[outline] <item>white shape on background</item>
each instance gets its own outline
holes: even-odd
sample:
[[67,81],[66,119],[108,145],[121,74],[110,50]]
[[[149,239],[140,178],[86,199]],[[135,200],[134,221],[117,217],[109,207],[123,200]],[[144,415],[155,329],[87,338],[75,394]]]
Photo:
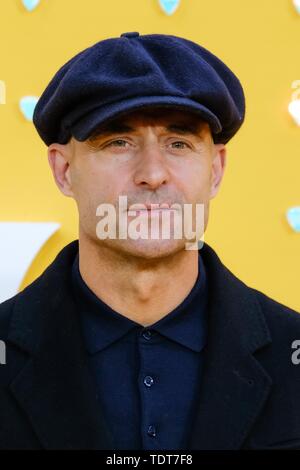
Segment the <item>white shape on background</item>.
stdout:
[[291,101],[288,107],[288,109],[295,122],[299,127],[300,125],[300,99],[292,101]]
[[159,0],[159,3],[162,10],[168,15],[172,15],[177,9],[180,3],[180,0]]
[[39,98],[35,96],[24,96],[26,97],[21,98],[19,104],[20,109],[25,118],[29,121],[32,121],[34,110],[36,105]]
[[288,107],[289,112],[293,118],[296,124],[300,126],[300,80],[295,80],[292,84],[292,88],[296,90],[292,93],[292,99]]
[[300,14],[300,0],[293,0],[293,2],[297,12]]
[[32,11],[37,7],[40,2],[40,0],[22,0],[22,2],[27,11]]
[[54,222],[0,222],[0,302],[10,298],[16,294],[28,269],[39,251],[45,243],[59,228],[61,224]]
[[6,86],[4,81],[0,80],[0,104],[6,104]]

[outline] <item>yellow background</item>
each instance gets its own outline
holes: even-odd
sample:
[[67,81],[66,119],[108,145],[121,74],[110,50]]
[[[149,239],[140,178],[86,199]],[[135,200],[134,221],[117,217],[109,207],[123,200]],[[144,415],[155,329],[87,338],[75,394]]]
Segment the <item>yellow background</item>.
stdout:
[[299,152],[300,130],[293,122],[287,111],[292,92],[291,83],[300,77],[299,45],[300,41],[300,16],[296,13],[291,0],[182,0],[179,8],[173,16],[167,16],[161,10],[156,0],[43,0],[31,14],[25,10],[20,0],[1,0],[1,25],[0,32],[1,56],[0,79],[5,81],[7,89],[6,105],[0,106],[1,139],[0,144],[0,221],[58,221],[63,226],[44,246],[28,271],[21,288],[33,281],[50,263],[61,248],[78,236],[78,217],[74,201],[63,196],[56,187],[47,161],[46,148],[31,123],[25,121],[18,108],[19,99],[25,95],[40,95],[58,68],[79,51],[102,39],[118,36],[123,32],[138,31],[142,34],[153,33],[175,34],[195,41],[212,51],[228,64],[239,77],[244,87],[247,101],[246,121],[239,132],[228,145],[227,167],[219,195],[212,201],[209,224],[204,238],[215,250],[225,265],[244,282],[300,312],[300,236],[289,227],[285,217],[286,210],[291,206],[300,205],[300,156]]

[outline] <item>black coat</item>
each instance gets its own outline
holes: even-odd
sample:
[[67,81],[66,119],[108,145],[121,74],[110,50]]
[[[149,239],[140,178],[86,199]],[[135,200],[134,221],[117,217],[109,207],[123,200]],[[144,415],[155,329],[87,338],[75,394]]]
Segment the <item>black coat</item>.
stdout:
[[[294,340],[300,339],[300,314],[271,299],[259,291],[249,287],[232,274],[222,263],[213,249],[205,243],[200,251],[206,265],[209,286],[208,341],[204,351],[204,368],[198,407],[188,449],[234,449],[289,448],[300,449],[300,365],[294,365],[290,357],[294,351],[291,346]],[[0,448],[97,449],[113,449],[110,433],[96,398],[96,393],[90,373],[78,319],[74,314],[76,307],[71,291],[71,266],[78,248],[78,240],[74,240],[61,251],[41,276],[21,292],[0,304],[0,339],[6,342],[6,364],[0,365]]]

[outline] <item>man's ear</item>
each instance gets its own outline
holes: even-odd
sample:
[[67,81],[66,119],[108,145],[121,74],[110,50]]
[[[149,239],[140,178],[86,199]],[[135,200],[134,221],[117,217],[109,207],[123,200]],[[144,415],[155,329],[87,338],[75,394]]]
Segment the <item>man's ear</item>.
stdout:
[[214,144],[214,152],[212,164],[211,182],[210,199],[214,198],[218,192],[220,187],[221,182],[223,177],[226,165],[226,148],[224,144]]
[[68,197],[74,197],[74,194],[72,190],[72,184],[70,172],[70,165],[71,149],[69,144],[64,145],[56,143],[52,143],[48,148],[48,160],[56,183],[58,187],[63,194]]

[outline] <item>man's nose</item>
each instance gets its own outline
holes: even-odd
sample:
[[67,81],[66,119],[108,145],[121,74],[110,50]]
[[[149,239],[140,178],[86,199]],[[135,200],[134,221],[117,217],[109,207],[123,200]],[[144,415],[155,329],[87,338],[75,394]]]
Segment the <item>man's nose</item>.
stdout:
[[134,180],[135,184],[140,185],[146,185],[150,188],[154,189],[158,187],[162,184],[166,184],[169,180],[170,176],[167,164],[166,158],[163,151],[157,142],[155,144],[153,142],[143,146],[140,150],[138,157],[138,162],[135,171],[134,176]]

